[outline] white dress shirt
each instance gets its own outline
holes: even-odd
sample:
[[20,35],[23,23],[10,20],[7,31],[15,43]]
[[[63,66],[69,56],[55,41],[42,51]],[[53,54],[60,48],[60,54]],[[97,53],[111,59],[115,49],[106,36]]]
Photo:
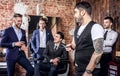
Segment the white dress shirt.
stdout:
[[118,33],[111,29],[106,30],[105,28],[105,31],[108,31],[106,36],[106,40],[104,40],[104,42],[103,49],[105,53],[110,53],[112,51],[112,47],[116,41],[118,36]]
[[[103,37],[104,35],[104,31],[103,27],[99,24],[95,24],[92,26],[91,33],[92,40],[94,40],[100,38],[105,38]],[[84,25],[80,26],[80,27],[78,31],[77,35],[80,36],[86,27],[88,25]]]
[[16,34],[19,41],[20,41],[22,37],[22,33],[21,29],[17,29],[14,25],[13,28]]
[[40,48],[46,48],[46,32],[45,28],[42,32],[40,29],[39,33],[40,31]]
[[[94,41],[96,39],[100,38],[104,38],[104,31],[103,27],[99,24],[95,24],[92,26],[91,33],[92,41]],[[86,27],[87,25],[88,24],[80,26],[79,30],[78,31],[77,35],[80,36]],[[75,66],[79,66],[76,64],[75,62]],[[97,68],[101,67],[99,66],[99,64]],[[74,37],[73,36],[73,38],[74,38]]]

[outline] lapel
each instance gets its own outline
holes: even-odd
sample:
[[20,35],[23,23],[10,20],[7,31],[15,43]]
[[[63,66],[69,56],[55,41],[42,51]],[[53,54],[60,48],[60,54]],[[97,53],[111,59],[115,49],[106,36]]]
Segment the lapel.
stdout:
[[20,40],[20,41],[25,40],[23,39],[25,34],[23,30],[21,28],[22,36]]
[[17,36],[13,27],[12,26],[12,30],[11,30],[13,33],[14,34],[10,36],[12,36],[17,40],[15,41],[19,41],[18,37]]
[[75,30],[74,35],[75,42],[77,45],[78,41],[79,38],[77,37],[77,33],[80,27],[81,26],[77,26]]
[[49,39],[48,40],[49,36],[49,33],[47,29],[46,30],[46,45],[47,43]]
[[37,31],[38,37],[39,42],[38,40],[39,43],[40,41],[40,30],[38,29]]
[[57,51],[55,49],[55,43],[53,42],[52,46],[51,44],[53,52]]
[[56,44],[52,41],[50,41],[50,49],[52,53],[53,51],[53,53],[57,50],[54,49],[55,45]]

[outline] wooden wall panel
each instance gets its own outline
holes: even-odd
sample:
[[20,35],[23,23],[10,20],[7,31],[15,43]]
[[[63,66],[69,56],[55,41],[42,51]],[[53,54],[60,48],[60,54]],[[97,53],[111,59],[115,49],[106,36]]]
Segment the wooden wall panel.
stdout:
[[109,11],[110,15],[111,16],[112,16],[114,20],[114,28],[113,26],[114,30],[116,30],[117,31],[119,35],[118,40],[116,44],[116,51],[120,51],[120,0],[110,0],[110,8],[109,6],[110,10],[110,13]]
[[85,1],[89,2],[92,6],[92,15],[91,15],[94,21],[95,21],[101,24],[102,25],[104,17],[108,15],[109,15],[109,0],[77,0],[77,2],[84,1]]
[[89,2],[92,6],[92,16],[93,20],[97,22],[102,25],[103,23],[103,21],[104,17],[109,16],[113,17],[114,21],[114,24],[113,29],[117,31],[119,35],[116,45],[116,50],[115,48],[114,54],[116,51],[120,51],[120,9],[119,11],[120,7],[120,0],[77,0],[77,2],[81,1],[85,1]]

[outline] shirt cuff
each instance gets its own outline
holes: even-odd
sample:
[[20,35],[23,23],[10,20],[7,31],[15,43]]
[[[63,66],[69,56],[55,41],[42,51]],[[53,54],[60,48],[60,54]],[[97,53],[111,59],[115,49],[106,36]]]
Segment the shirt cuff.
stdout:
[[60,62],[60,57],[57,57],[59,60]]
[[53,62],[53,59],[51,59],[50,62]]
[[16,46],[15,45],[14,41],[12,44],[12,47]]

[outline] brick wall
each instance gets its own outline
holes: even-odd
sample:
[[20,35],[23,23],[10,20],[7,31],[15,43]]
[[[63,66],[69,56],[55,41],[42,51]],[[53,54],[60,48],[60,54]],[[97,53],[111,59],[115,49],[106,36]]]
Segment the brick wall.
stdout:
[[[59,17],[61,19],[58,23],[57,29],[60,31],[63,31],[64,35],[65,33],[65,38],[67,43],[70,42],[70,38],[71,38],[68,31],[73,27],[74,27],[74,23],[73,25],[74,21],[73,14],[73,9],[76,2],[76,0],[45,0],[43,1],[45,2],[41,2],[44,0],[21,0],[23,2],[27,5],[28,5],[28,15],[36,15],[36,6],[38,3],[39,1],[41,12],[48,16],[57,17]],[[12,22],[11,20],[12,18],[13,12],[13,8],[14,4],[18,1],[16,0],[0,0],[0,30],[5,29],[5,28],[10,26]],[[60,28],[62,29],[59,29]]]
[[[59,19],[61,20],[57,23],[59,23],[57,27],[58,30],[62,31],[65,35],[66,42],[69,43],[71,40],[71,38],[69,34],[69,30],[73,28],[74,26],[74,20],[73,15],[74,17],[73,11],[75,3],[76,5],[76,1],[79,2],[80,0],[21,0],[23,2],[27,5],[28,5],[28,14],[31,15],[36,15],[36,5],[39,3],[40,4],[41,12],[48,16],[57,17],[61,18]],[[93,0],[84,0],[86,1],[90,2],[94,8],[93,9],[93,13],[92,15],[93,19],[101,24],[104,22],[102,21],[104,17],[109,15],[114,16],[114,18],[118,17],[119,14],[114,14],[117,13],[115,8],[120,8],[118,7],[119,3],[119,0],[116,0],[116,2],[112,0],[97,0],[99,1]],[[13,11],[13,7],[16,2],[20,0],[1,0],[0,1],[0,30],[1,30],[7,27],[12,23],[11,18],[12,20]],[[118,21],[116,24],[117,24],[120,22]],[[115,10],[115,11],[112,12],[112,10]],[[80,1],[84,1],[82,0]]]
[[[66,43],[69,43],[71,40],[71,36],[69,34],[69,30],[70,30],[75,26],[74,24],[74,20],[73,15],[74,17],[74,13],[73,11],[75,3],[76,5],[76,1],[78,2],[80,1],[84,1],[82,0],[21,0],[23,2],[27,5],[28,5],[28,15],[36,15],[36,5],[39,3],[40,4],[41,12],[48,16],[57,17],[61,18],[60,19],[58,23],[57,30],[58,30],[62,31],[65,35]],[[119,33],[120,30],[119,29],[118,23],[120,23],[119,18],[120,20],[119,15],[119,10],[118,10],[120,2],[119,0],[114,0],[116,1],[112,0],[84,0],[86,1],[90,2],[92,4],[93,8],[92,18],[99,23],[102,24],[103,20],[104,17],[109,15],[112,16],[117,19],[116,24],[116,29]],[[13,7],[16,2],[20,0],[1,0],[0,1],[0,30],[5,29],[7,27],[9,27],[12,22],[11,21],[13,13]],[[119,47],[119,42],[118,45],[117,47]],[[119,40],[120,42],[120,37]]]
[[[57,30],[62,31],[65,35],[65,39],[68,44],[71,40],[71,36],[69,34],[69,30],[73,28],[74,26],[74,22],[73,13],[74,5],[76,4],[76,0],[45,0],[43,1],[45,2],[41,2],[44,0],[21,0],[23,2],[27,5],[28,5],[28,15],[36,15],[36,6],[39,2],[40,6],[41,12],[45,14],[47,16],[55,17],[59,17],[60,19],[57,26]],[[8,27],[12,24],[12,17],[14,13],[13,14],[13,10],[14,4],[19,0],[0,0],[0,30],[2,30]]]
[[0,30],[4,29],[10,25],[11,24],[11,20],[13,13],[12,9],[13,11],[14,1],[15,0],[0,0]]

